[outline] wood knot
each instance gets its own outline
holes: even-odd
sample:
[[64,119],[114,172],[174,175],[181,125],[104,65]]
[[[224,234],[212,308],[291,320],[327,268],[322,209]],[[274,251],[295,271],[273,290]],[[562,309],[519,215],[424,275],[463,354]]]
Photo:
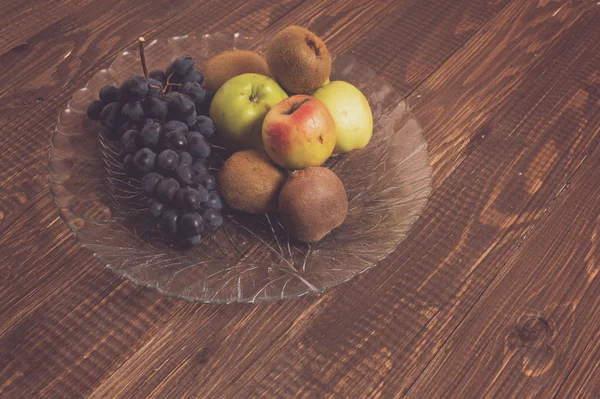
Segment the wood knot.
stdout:
[[200,364],[204,364],[208,362],[208,360],[210,353],[208,349],[204,348],[197,353],[196,354],[194,358],[196,363]]
[[545,319],[541,317],[534,317],[530,318],[524,322],[519,332],[519,338],[524,345],[534,345],[541,342],[549,339],[552,335],[552,330],[549,322]]
[[554,363],[555,357],[555,351],[552,341],[554,333],[554,329],[550,321],[540,316],[534,316],[528,318],[509,333],[506,340],[505,351],[506,355],[517,359],[521,366],[521,370],[525,375],[533,377],[541,375],[545,373],[551,368]]

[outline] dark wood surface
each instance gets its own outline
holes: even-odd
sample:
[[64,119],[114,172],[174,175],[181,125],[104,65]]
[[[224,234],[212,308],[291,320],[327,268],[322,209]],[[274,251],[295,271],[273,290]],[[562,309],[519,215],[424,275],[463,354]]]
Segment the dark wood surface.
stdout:
[[[0,147],[0,397],[115,398],[173,397],[228,398],[262,397],[339,398],[447,397],[600,398],[600,147],[600,2],[587,0],[455,0],[310,1],[156,0],[146,2],[107,0],[0,0]],[[429,203],[407,239],[380,266],[322,295],[271,304],[214,306],[194,304],[165,297],[116,277],[79,245],[59,216],[49,194],[46,164],[50,136],[58,114],[76,89],[142,35],[149,39],[202,31],[233,30],[274,32],[289,24],[302,24],[323,37],[335,53],[351,53],[385,77],[408,101],[423,125],[433,167],[434,189]]]

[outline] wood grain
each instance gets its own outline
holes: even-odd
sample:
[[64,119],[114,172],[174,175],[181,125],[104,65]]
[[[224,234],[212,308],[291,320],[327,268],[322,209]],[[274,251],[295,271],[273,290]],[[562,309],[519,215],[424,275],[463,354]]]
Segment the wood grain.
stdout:
[[[96,274],[90,273],[87,276],[83,271],[73,274],[72,271],[72,265],[78,263],[78,258],[70,257],[66,258],[65,262],[59,262],[55,268],[45,270],[45,273],[41,274],[39,280],[33,279],[29,280],[27,287],[21,287],[12,294],[18,297],[20,292],[30,292],[37,289],[36,295],[28,296],[25,301],[19,303],[22,304],[29,302],[31,307],[23,306],[18,310],[28,309],[31,311],[32,307],[37,306],[36,298],[41,296],[44,297],[50,293],[55,300],[50,300],[47,307],[45,304],[35,309],[34,313],[30,314],[19,323],[19,325],[27,325],[31,319],[38,319],[44,315],[48,314],[49,310],[55,306],[56,301],[60,301],[65,300],[65,290],[69,291],[73,289],[73,285],[78,286],[78,284],[85,284],[86,278],[94,281],[98,278]],[[136,342],[134,337],[127,336],[123,338],[122,334],[115,330],[115,326],[111,323],[106,323],[100,331],[95,332],[95,334],[101,342],[99,344],[99,350],[105,350],[107,344],[104,338],[107,334],[113,336],[116,334],[121,336],[119,338],[115,337],[112,339],[121,339],[128,340],[132,342]],[[189,320],[189,313],[196,307],[189,305],[182,305],[176,301],[166,300],[172,308],[170,308],[163,314],[153,316],[153,320],[160,325],[161,323],[161,317],[167,318],[175,313],[181,308],[188,310],[183,316],[184,320]],[[217,332],[224,331],[235,331],[237,319],[228,320],[225,314],[222,323],[208,326],[202,330],[198,329],[199,332],[207,332],[209,337],[211,332],[216,335]],[[301,325],[294,320],[298,316],[283,317],[287,309],[274,315],[277,318],[281,318],[281,323],[277,325],[277,330],[280,331],[294,327],[298,332]],[[108,392],[114,392],[115,380],[118,376],[114,379],[107,380],[107,383],[102,385],[98,391],[102,394]],[[253,338],[247,345],[256,347],[257,339],[262,344],[257,348],[265,350],[271,343],[260,338],[260,335]],[[85,366],[78,365],[74,368],[70,368],[63,374],[61,374],[61,381],[70,378],[71,373],[82,374],[80,368]],[[27,343],[15,352],[21,354],[17,357],[24,357],[32,360],[31,364],[35,364],[34,360],[38,354],[23,353],[24,348],[28,347]],[[44,285],[39,283],[43,281],[56,272],[60,274],[55,277],[56,281],[62,282],[58,287],[53,284]],[[28,230],[37,227],[34,219],[30,220],[23,226],[12,230],[17,231]],[[23,254],[18,254],[13,260],[12,264],[27,264],[27,262],[22,262],[22,258]],[[32,266],[45,267],[48,263],[48,258],[46,257],[37,262]],[[127,314],[135,325],[139,316],[134,311]],[[200,313],[199,320],[194,319],[197,326],[204,324],[204,313]],[[303,302],[300,302],[301,309],[306,315],[304,320],[309,321],[308,315],[310,314],[304,306]],[[152,336],[148,335],[142,337],[139,343],[140,347],[144,345],[146,340]],[[169,328],[165,331],[171,330],[173,325],[181,324],[181,319],[175,319],[174,324],[169,324]],[[107,273],[103,282],[114,280],[113,276]],[[260,355],[260,351],[256,351],[256,355],[247,359],[246,361],[249,365],[251,360]],[[182,342],[182,347],[186,347],[186,341],[188,341],[188,336],[184,334]],[[449,22],[444,29],[449,32],[453,30],[452,26]],[[39,384],[48,384],[48,386],[55,386],[55,383],[49,383],[46,379]],[[67,251],[73,251],[78,247],[75,242]],[[148,367],[148,361],[139,362],[139,366]],[[269,321],[261,317],[257,322],[262,324]],[[222,365],[222,361],[215,365],[215,370],[219,370]],[[152,381],[160,382],[160,374],[155,376]],[[15,242],[15,237],[8,236],[6,241]],[[315,27],[322,29],[326,22],[326,20]],[[438,62],[442,62],[447,56],[441,54]],[[49,231],[45,233],[49,236],[56,234],[56,231]],[[204,385],[210,386],[208,380],[203,380]],[[131,389],[134,393],[139,387],[134,386]],[[129,352],[124,354],[123,358],[127,360]],[[360,23],[352,26],[356,29],[360,27]],[[23,313],[20,311],[16,317],[22,317]],[[76,296],[72,298],[75,302],[80,299]],[[88,378],[93,379],[95,374],[92,373]],[[171,337],[170,345],[175,346]],[[101,305],[98,309],[101,313],[103,309]],[[119,364],[118,362],[113,367],[115,370]],[[146,384],[147,387],[151,388],[153,384]],[[462,33],[465,40],[469,37]],[[68,319],[67,325],[74,320]],[[57,252],[63,252],[59,249],[64,247],[59,247]],[[158,301],[163,298],[154,297]],[[214,338],[219,341],[219,335]],[[46,199],[40,198],[41,203]],[[170,370],[169,367],[165,367],[166,371]],[[80,326],[79,328],[85,329],[85,326]],[[141,356],[147,352],[140,352]],[[174,361],[180,360],[177,357]],[[183,386],[180,383],[176,386]],[[231,315],[236,315],[234,311]],[[182,332],[187,331],[183,328]],[[428,12],[427,9],[422,12]],[[75,307],[80,306],[77,303]],[[31,208],[26,211],[30,212]],[[127,309],[126,306],[121,308]],[[86,267],[85,263],[82,267]],[[7,294],[10,298],[10,293]],[[78,347],[78,350],[83,349]],[[177,375],[178,379],[181,376]],[[108,388],[108,391],[103,390]],[[349,5],[351,9],[354,8]],[[15,218],[10,221],[13,222]],[[222,346],[225,348],[228,346]]]
[[[596,205],[600,197],[600,190],[598,184],[588,184],[593,180],[600,163],[600,149],[595,142],[593,153],[585,158],[561,190],[545,216],[530,236],[505,265],[496,263],[501,268],[489,287],[440,351],[441,355],[436,357],[411,390],[408,398],[436,397],[442,394],[454,397],[553,397],[591,345],[600,346],[593,338],[600,330],[600,278],[599,274],[600,238],[599,234],[600,211]],[[600,75],[596,75],[595,90],[588,94],[594,103],[600,100]],[[590,389],[597,389],[592,382]]]
[[[10,226],[12,221],[19,217],[19,213],[14,212],[30,199],[25,195],[31,195],[39,190],[44,190],[47,183],[43,172],[45,167],[41,161],[45,155],[44,151],[37,151],[32,155],[36,156],[40,153],[40,163],[34,170],[28,168],[24,170],[23,174],[18,173],[10,175],[10,182],[1,188],[9,193],[17,200],[10,201],[10,197],[0,205],[0,209],[6,214],[12,214],[14,218],[4,220],[4,226]],[[29,148],[33,147],[37,147],[38,141],[41,141],[40,145],[43,149],[45,145],[45,139],[36,138],[33,144],[30,140],[27,144]],[[6,176],[14,171],[8,170],[0,171],[0,173]],[[50,115],[48,123],[53,123],[54,116]],[[441,53],[440,58],[440,62],[444,60],[445,56]],[[317,30],[322,29],[319,24],[313,29]],[[448,25],[447,31],[452,31],[452,25]],[[361,26],[356,24],[353,29],[357,29]],[[40,112],[45,110],[42,104],[41,108]],[[28,186],[22,187],[23,182]],[[23,156],[28,156],[31,154],[23,154]],[[424,14],[429,10],[423,10]],[[355,7],[349,6],[352,10]],[[32,122],[37,124],[37,120]],[[336,8],[335,12],[340,11]],[[452,23],[453,19],[448,22]]]
[[600,329],[598,329],[584,350],[577,363],[570,373],[555,397],[560,398],[587,398],[592,399],[600,397],[600,345],[597,343],[600,342]]
[[[405,0],[377,2],[320,1],[314,2],[179,2],[162,16],[149,10],[144,24],[134,19],[135,2],[114,3],[118,10],[97,21],[83,8],[74,10],[55,28],[42,26],[28,58],[31,71],[16,71],[23,83],[49,61],[58,72],[31,82],[26,99],[45,92],[44,100],[13,108],[20,116],[0,129],[0,143],[8,149],[0,176],[0,298],[0,396],[99,397],[392,397],[405,395],[483,392],[516,395],[594,396],[597,391],[598,335],[598,280],[584,273],[583,263],[593,272],[597,191],[593,171],[598,161],[597,146],[600,123],[597,80],[599,21],[596,3],[581,1],[462,1],[450,2]],[[151,36],[169,36],[193,30],[239,29],[272,32],[290,23],[300,23],[324,36],[333,51],[352,53],[390,80],[409,99],[425,128],[434,168],[436,191],[413,233],[388,260],[374,270],[322,296],[264,305],[201,306],[167,298],[114,277],[82,249],[57,216],[47,190],[44,165],[48,136],[57,113],[73,91],[151,25]],[[61,43],[76,43],[77,59],[50,52],[46,44],[59,38]],[[48,3],[28,1],[10,13],[39,13]],[[496,350],[509,334],[511,346],[506,353]],[[568,248],[560,259],[556,246]],[[504,359],[508,362],[502,371],[496,365]],[[551,345],[554,357],[541,349]],[[72,32],[87,33],[90,37],[80,38]],[[110,35],[109,26],[120,34]]]
[[[490,127],[485,132],[461,129],[476,141],[465,152],[457,150],[452,159],[461,163],[434,194],[410,241],[402,244],[395,257],[378,267],[377,272],[360,277],[342,289],[345,294],[315,319],[313,326],[289,350],[297,356],[282,356],[263,381],[257,394],[280,395],[310,380],[315,387],[332,386],[344,397],[362,389],[373,394],[379,392],[387,398],[408,389],[472,305],[476,302],[495,274],[495,265],[521,245],[522,237],[533,228],[556,193],[579,163],[581,155],[594,144],[598,127],[597,106],[593,100],[585,104],[586,116],[580,116],[580,104],[571,104],[573,109],[562,108],[565,85],[554,86],[564,80],[566,71],[582,60],[574,55],[590,46],[594,31],[577,47],[572,47],[571,38],[590,25],[595,14],[574,12],[579,22],[566,26],[561,40],[548,43],[539,65],[519,78],[511,101],[498,102],[488,107]],[[465,50],[465,55],[458,54],[441,68],[475,62],[483,75],[505,70],[510,63],[522,61],[513,57],[500,63],[494,46],[477,45],[483,58],[469,51],[477,38]],[[473,101],[471,107],[462,102],[448,101],[443,113],[435,113],[452,119],[462,115],[458,110],[477,107],[482,98],[465,96],[463,101]],[[479,90],[507,90],[515,83],[505,78],[506,88],[493,81]],[[548,147],[548,131],[555,132],[557,147]],[[543,39],[532,37],[528,24],[522,24],[524,35],[535,42]],[[491,25],[485,34],[493,44],[497,39]],[[544,18],[530,9],[522,11],[539,21]],[[593,62],[588,61],[581,73],[593,73]],[[582,129],[588,117],[591,121],[580,137],[571,133]],[[508,6],[505,16],[513,20],[519,17]],[[448,135],[448,130],[432,132],[425,123],[427,133]],[[446,174],[442,168],[434,168],[438,179]],[[454,89],[436,85],[432,90],[445,91]],[[580,80],[572,89],[576,92],[583,86]],[[566,112],[557,122],[550,117]],[[547,33],[541,23],[539,33],[545,37]],[[530,179],[518,181],[519,172]],[[423,85],[424,89],[437,78],[433,77]],[[291,377],[300,373],[304,377],[299,381]],[[448,82],[465,81],[448,76]],[[462,68],[456,67],[451,70],[462,75]],[[446,161],[433,166],[452,166]],[[471,79],[481,82],[477,74],[472,74]],[[555,10],[547,10],[547,21]],[[542,69],[548,72],[540,80]],[[501,29],[496,34],[507,37]],[[365,365],[364,358],[374,359]],[[278,377],[278,384],[270,383]],[[386,386],[385,381],[396,381]],[[432,158],[437,154],[433,147]]]

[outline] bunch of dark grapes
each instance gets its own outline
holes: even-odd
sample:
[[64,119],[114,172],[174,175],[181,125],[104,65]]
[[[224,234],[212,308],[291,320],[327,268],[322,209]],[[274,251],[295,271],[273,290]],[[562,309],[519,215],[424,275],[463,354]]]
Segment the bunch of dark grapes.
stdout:
[[148,198],[149,212],[158,222],[166,234],[176,237],[191,245],[199,244],[202,231],[218,229],[224,221],[221,212],[223,204],[219,194],[216,190],[216,178],[209,171],[207,159],[212,152],[208,139],[215,133],[215,123],[206,115],[212,97],[202,86],[203,74],[195,68],[195,61],[190,57],[179,57],[164,71],[156,70],[149,73],[147,78],[143,76],[133,76],[123,82],[121,86],[110,84],[100,90],[99,99],[89,105],[87,112],[90,119],[101,121],[106,139],[120,142],[121,156],[126,174],[140,180],[142,189]]

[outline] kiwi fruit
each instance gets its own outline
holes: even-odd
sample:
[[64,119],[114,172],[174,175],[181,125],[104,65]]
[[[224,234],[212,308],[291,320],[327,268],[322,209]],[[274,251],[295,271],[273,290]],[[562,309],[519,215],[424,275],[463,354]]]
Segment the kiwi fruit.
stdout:
[[305,243],[312,243],[320,240],[334,229],[342,224],[346,217],[348,209],[348,200],[343,184],[334,172],[324,167],[311,167],[291,174],[281,190],[279,197],[279,210],[282,222],[291,236]]
[[294,94],[307,94],[324,85],[330,75],[332,64],[331,57],[324,43],[318,36],[306,29],[299,26],[289,26],[276,34],[267,46],[266,53],[267,63],[273,78],[288,92]]
[[246,73],[253,73],[270,76],[268,67],[264,59],[258,53],[245,50],[230,50],[218,54],[207,61],[204,66],[203,71],[204,77],[203,86],[209,90],[215,92],[227,81],[233,77]]
[[273,164],[265,153],[257,150],[247,150],[234,153],[225,163],[219,174],[219,187],[223,198],[228,205],[234,209],[254,214],[260,214],[269,213],[277,210],[277,205],[279,192],[286,179],[286,173]]

